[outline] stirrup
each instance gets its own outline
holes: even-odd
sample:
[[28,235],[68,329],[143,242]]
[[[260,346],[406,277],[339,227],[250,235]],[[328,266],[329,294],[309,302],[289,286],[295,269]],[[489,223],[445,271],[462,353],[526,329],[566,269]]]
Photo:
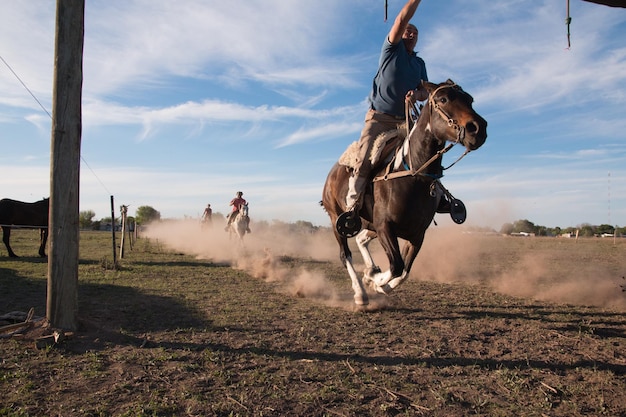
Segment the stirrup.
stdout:
[[467,216],[467,212],[464,204],[460,199],[452,198],[450,202],[450,215],[453,221],[457,224],[461,224],[465,222]]
[[348,211],[343,213],[337,218],[335,226],[337,231],[339,235],[345,238],[351,238],[355,236],[361,230],[362,224],[360,217],[356,211]]

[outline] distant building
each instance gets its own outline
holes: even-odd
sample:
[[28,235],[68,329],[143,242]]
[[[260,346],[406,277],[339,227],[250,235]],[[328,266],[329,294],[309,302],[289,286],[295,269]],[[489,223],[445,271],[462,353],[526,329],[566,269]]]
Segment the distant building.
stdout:
[[535,235],[535,233],[521,232],[517,232],[515,233],[511,233],[511,236],[526,237],[534,237]]

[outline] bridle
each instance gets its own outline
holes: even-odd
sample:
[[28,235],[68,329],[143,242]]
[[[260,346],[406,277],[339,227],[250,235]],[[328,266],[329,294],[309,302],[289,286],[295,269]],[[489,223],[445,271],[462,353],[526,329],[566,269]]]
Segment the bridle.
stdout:
[[444,88],[457,88],[463,90],[456,83],[439,86],[429,95],[428,102],[431,109],[431,115],[434,109],[443,119],[447,121],[448,126],[453,128],[457,133],[457,138],[456,143],[462,143],[465,138],[465,128],[462,126],[455,120],[448,115],[434,99],[435,94],[440,90]]
[[[456,144],[462,143],[465,138],[465,128],[459,124],[456,120],[449,116],[434,99],[436,93],[445,88],[462,88],[455,83],[451,84],[445,84],[438,87],[428,96],[428,104],[431,110],[431,116],[435,112],[451,127],[457,132],[456,141],[450,143],[445,147],[441,149],[420,167],[417,169],[412,168],[412,160],[408,157],[408,169],[403,171],[391,172],[392,163],[388,164],[385,174],[377,176],[372,181],[386,180],[408,176],[425,175],[424,172],[434,161],[447,152]],[[419,116],[419,111],[415,103],[411,102],[407,97],[406,102],[407,139],[409,138],[412,130],[416,126],[410,127],[412,119],[411,112]],[[470,152],[467,148],[464,153],[454,162],[442,170],[447,170],[453,166]]]

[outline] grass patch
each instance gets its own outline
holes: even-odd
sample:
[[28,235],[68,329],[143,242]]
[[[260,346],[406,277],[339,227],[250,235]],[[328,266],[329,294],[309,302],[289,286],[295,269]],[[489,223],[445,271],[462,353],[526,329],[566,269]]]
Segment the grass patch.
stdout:
[[[314,416],[391,416],[548,415],[553,416],[626,415],[626,366],[626,318],[624,310],[542,297],[572,277],[557,271],[587,271],[595,263],[607,274],[624,272],[623,247],[594,247],[599,241],[566,242],[554,239],[476,238],[472,255],[458,251],[447,256],[448,267],[431,268],[442,247],[436,238],[428,239],[411,279],[385,299],[382,309],[365,312],[352,309],[350,283],[336,256],[317,256],[311,248],[303,255],[281,248],[269,261],[264,250],[249,249],[243,259],[210,254],[157,239],[140,238],[112,270],[110,233],[81,231],[79,274],[79,331],[60,345],[37,350],[28,335],[0,340],[0,416],[59,415],[120,416],[249,416],[309,415]],[[0,312],[36,310],[36,316],[45,313],[47,263],[37,257],[0,258]],[[538,254],[551,267],[515,275],[521,288],[526,280],[537,282],[543,291],[515,295],[499,283]],[[334,297],[318,291],[314,298],[294,292],[294,281],[321,278]],[[37,251],[27,230],[13,234],[13,249],[19,254]],[[598,273],[586,278],[599,284]],[[259,272],[259,264],[273,269]]]

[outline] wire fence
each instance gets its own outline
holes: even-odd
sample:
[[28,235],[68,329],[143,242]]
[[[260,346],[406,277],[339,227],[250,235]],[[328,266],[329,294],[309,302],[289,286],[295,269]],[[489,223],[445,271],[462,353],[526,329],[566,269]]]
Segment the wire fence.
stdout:
[[43,226],[31,225],[24,225],[6,224],[0,224],[0,227],[5,227],[30,229],[37,229],[48,228],[48,225]]

